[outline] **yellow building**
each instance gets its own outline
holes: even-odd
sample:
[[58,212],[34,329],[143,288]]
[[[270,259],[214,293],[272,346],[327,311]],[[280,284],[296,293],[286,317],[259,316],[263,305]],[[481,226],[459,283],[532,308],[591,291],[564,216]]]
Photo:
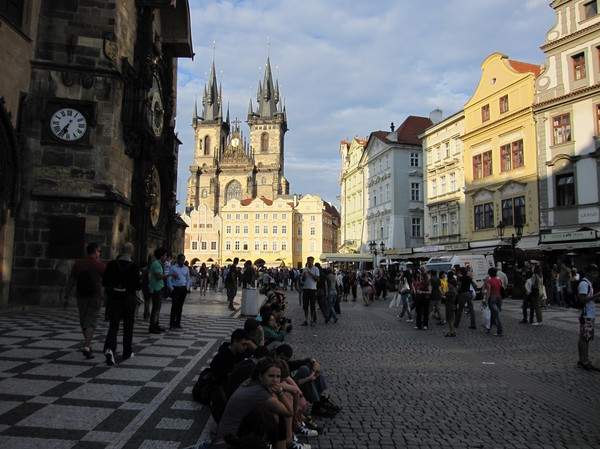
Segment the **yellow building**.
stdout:
[[364,223],[365,215],[364,211],[363,178],[363,173],[360,162],[367,141],[356,137],[350,142],[342,141],[340,145],[340,153],[342,157],[342,168],[340,173],[341,201],[341,216],[340,239],[340,252],[352,253],[359,252],[364,238],[366,244],[366,237],[364,231]]
[[197,208],[181,216],[181,217],[187,225],[185,236],[184,252],[186,259],[193,264],[205,262],[209,266],[214,263],[221,264],[220,238],[221,232],[221,219],[219,215],[215,215],[213,210],[204,204],[200,204]]
[[317,262],[320,259],[320,255],[326,253],[336,253],[339,245],[338,235],[340,224],[340,216],[337,209],[317,195],[311,195],[309,194],[302,197],[296,204],[295,231],[295,238],[294,265],[298,268],[303,267],[308,256],[313,256]]
[[540,66],[509,60],[506,55],[494,53],[483,62],[481,79],[475,93],[465,106],[465,133],[462,138],[464,149],[466,218],[465,237],[472,249],[480,248],[480,252],[491,253],[499,243],[497,228],[500,221],[505,225],[505,235],[515,234],[515,224],[523,224],[523,237],[518,247],[525,249],[537,246],[539,230],[537,180],[536,133],[532,109],[536,94],[535,81],[540,72]]
[[250,198],[242,200],[231,199],[222,207],[221,257],[222,262],[225,266],[235,258],[255,261],[262,258],[267,266],[291,265],[293,261],[293,242],[294,205],[293,199],[285,198],[278,198],[274,200],[263,198]]

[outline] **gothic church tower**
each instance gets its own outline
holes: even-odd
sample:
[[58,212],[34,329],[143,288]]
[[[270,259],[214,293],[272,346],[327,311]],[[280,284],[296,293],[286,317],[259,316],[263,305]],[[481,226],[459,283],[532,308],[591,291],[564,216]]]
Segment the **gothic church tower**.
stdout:
[[262,197],[273,199],[280,195],[289,193],[289,184],[284,175],[284,135],[287,130],[286,111],[280,100],[279,83],[273,80],[269,58],[267,61],[264,78],[258,85],[256,110],[250,100],[247,120],[250,130],[250,142],[246,141],[239,126],[240,122],[236,119],[232,128],[229,117],[229,110],[224,120],[222,101],[222,86],[217,83],[214,61],[211,69],[208,84],[204,88],[202,103],[202,113],[199,117],[195,108],[191,126],[195,129],[194,152],[194,162],[190,167],[191,175],[188,182],[187,212],[197,208],[199,204],[205,204],[216,214],[220,213],[222,207],[232,198],[240,199]]

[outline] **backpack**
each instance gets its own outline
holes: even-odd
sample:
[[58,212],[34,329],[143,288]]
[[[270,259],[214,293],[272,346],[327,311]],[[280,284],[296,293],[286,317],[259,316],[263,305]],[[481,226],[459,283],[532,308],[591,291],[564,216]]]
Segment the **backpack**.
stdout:
[[192,390],[193,399],[202,404],[207,405],[211,404],[211,399],[214,391],[218,388],[218,380],[211,368],[205,368],[200,374],[197,381]]
[[91,297],[95,295],[96,289],[91,275],[89,271],[85,270],[78,275],[76,283],[76,291],[79,296],[84,297]]
[[572,308],[579,309],[584,309],[585,303],[580,296],[579,291],[579,286],[582,282],[586,282],[588,286],[587,292],[589,293],[591,287],[590,283],[586,279],[582,279],[575,285],[574,294],[570,296],[567,296],[566,300],[568,305]]
[[119,261],[115,261],[116,264],[119,270],[119,276],[117,282],[109,287],[108,290],[112,298],[121,299],[127,298],[128,294],[127,289],[127,279],[125,274],[132,262],[128,262],[124,269]]

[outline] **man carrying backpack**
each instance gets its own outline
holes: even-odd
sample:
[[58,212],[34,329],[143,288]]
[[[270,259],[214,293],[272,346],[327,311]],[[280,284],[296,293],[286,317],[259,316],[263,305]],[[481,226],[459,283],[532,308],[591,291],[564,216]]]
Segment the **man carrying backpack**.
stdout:
[[102,283],[108,298],[108,305],[110,322],[104,346],[104,351],[107,365],[111,366],[115,364],[115,356],[117,341],[117,336],[121,320],[123,320],[123,360],[132,357],[132,344],[136,302],[136,291],[141,289],[140,268],[132,259],[134,252],[134,245],[129,242],[123,245],[122,254],[115,260],[109,262],[102,278]]
[[84,356],[89,360],[94,357],[91,347],[93,335],[95,330],[98,314],[101,308],[102,301],[101,282],[101,278],[105,270],[105,265],[99,260],[100,252],[99,244],[92,242],[87,245],[85,257],[76,261],[73,265],[70,274],[65,290],[64,298],[66,307],[73,285],[76,289],[76,296],[79,313],[80,323],[84,337],[84,346],[82,351]]
[[582,306],[582,311],[579,319],[580,323],[580,334],[578,344],[578,349],[579,359],[577,363],[578,368],[586,370],[600,370],[593,366],[589,360],[588,352],[589,346],[589,341],[593,340],[594,336],[595,308],[595,300],[600,297],[600,292],[594,293],[593,288],[593,284],[598,277],[599,269],[597,265],[593,264],[585,268],[585,276],[579,284],[577,291],[577,300]]

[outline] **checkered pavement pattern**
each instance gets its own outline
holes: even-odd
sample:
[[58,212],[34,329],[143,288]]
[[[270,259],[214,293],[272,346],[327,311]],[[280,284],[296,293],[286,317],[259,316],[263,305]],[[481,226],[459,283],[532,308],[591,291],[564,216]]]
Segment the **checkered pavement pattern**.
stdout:
[[196,444],[212,422],[209,409],[193,401],[191,391],[201,369],[210,362],[219,345],[231,335],[232,330],[240,326],[240,320],[232,316],[186,316],[183,329],[158,335],[148,333],[148,324],[142,320],[136,321],[134,333],[134,358],[121,360],[120,354],[116,354],[117,365],[108,367],[101,351],[108,324],[99,319],[94,340],[95,359],[86,360],[81,353],[83,337],[79,329],[77,311],[72,308],[67,310],[47,309],[13,315],[0,315],[0,447],[15,449],[59,449],[148,448],[171,449],[184,448]]

